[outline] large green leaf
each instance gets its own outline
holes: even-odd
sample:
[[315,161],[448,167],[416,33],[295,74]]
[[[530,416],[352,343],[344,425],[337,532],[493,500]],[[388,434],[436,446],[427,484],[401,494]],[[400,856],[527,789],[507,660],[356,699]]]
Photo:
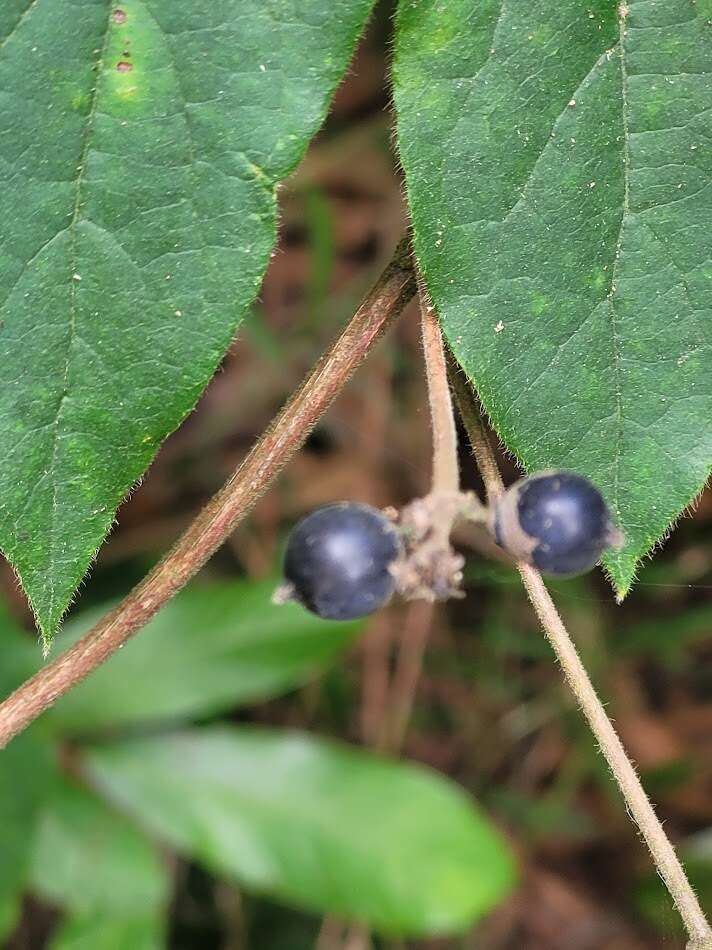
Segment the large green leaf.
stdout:
[[224,727],[133,741],[97,749],[88,753],[87,767],[97,785],[144,824],[185,852],[195,856],[217,871],[232,874],[247,885],[309,908],[357,919],[389,932],[416,933],[463,929],[507,893],[513,878],[512,858],[504,842],[461,791],[442,778],[421,768],[384,761],[368,754],[296,734],[285,736],[252,729],[232,729]]
[[604,489],[626,538],[625,547],[605,560],[621,594],[629,588],[638,562],[703,486],[712,462],[712,11],[710,0],[567,0],[551,3],[402,0],[398,19],[395,82],[400,146],[413,218],[417,254],[454,353],[477,388],[499,434],[529,469],[564,466],[586,473]]
[[[204,716],[278,694],[304,682],[331,661],[350,643],[362,625],[321,621],[296,604],[278,606],[270,603],[274,582],[194,585],[166,606],[143,631],[90,676],[62,698],[50,714],[61,731],[89,733],[99,728],[124,726],[146,720]],[[67,640],[74,640],[97,618],[91,616],[67,627]]]
[[255,295],[274,243],[276,184],[293,169],[323,117],[373,0],[121,0],[30,0],[4,5],[0,18],[0,359],[4,375],[0,398],[0,545],[22,579],[45,637],[51,635],[113,519],[117,505],[150,462],[162,440],[190,410],[228,346],[238,322]]
[[157,854],[155,848],[132,823],[112,809],[101,799],[67,780],[62,780],[53,790],[41,813],[30,864],[29,885],[34,892],[46,900],[76,914],[83,916],[100,913],[123,918],[140,917],[152,908],[161,909],[167,900],[169,887],[168,870]]

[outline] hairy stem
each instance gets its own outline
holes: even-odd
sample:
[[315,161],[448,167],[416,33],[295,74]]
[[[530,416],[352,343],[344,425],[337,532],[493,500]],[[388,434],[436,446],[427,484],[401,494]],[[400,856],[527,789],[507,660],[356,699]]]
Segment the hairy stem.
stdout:
[[433,468],[431,492],[459,493],[459,476],[456,428],[445,355],[440,326],[422,278],[418,274],[418,290],[421,313],[421,324],[433,440]]
[[[449,496],[451,500],[439,514],[439,527],[448,546],[450,531],[457,507],[448,510],[450,503],[454,503],[459,493],[459,473],[456,426],[448,376],[446,357],[440,326],[422,277],[417,273],[417,281],[421,318],[421,330],[432,433],[432,473],[431,494]],[[395,669],[390,689],[388,714],[384,720],[377,744],[378,749],[392,753],[400,751],[404,741],[414,704],[435,609],[432,600],[416,600],[408,609],[398,651]]]
[[[539,573],[529,565],[521,563],[517,565],[530,601],[561,666],[567,681],[594,735],[628,807],[629,813],[636,823],[650,851],[658,871],[674,901],[690,938],[687,950],[712,950],[712,932],[682,865],[655,812],[635,770],[594,688],[573,642]],[[492,448],[482,425],[473,392],[459,370],[451,363],[450,376],[459,409],[490,501],[503,492],[503,484]]]
[[163,605],[189,581],[235,528],[269,487],[283,467],[294,454],[387,327],[415,295],[416,285],[406,241],[399,246],[391,263],[378,280],[345,330],[332,347],[320,360],[249,454],[163,559],[118,607],[104,617],[75,645],[37,673],[0,704],[0,749],[60,697],[102,663],[150,620]]

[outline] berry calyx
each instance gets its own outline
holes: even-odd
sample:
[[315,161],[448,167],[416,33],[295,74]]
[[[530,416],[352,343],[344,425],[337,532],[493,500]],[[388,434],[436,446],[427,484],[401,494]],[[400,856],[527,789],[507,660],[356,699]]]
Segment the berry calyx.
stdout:
[[515,558],[530,563],[543,573],[561,576],[573,576],[590,570],[598,561],[605,550],[618,542],[620,537],[613,524],[610,512],[600,491],[590,480],[573,472],[552,470],[524,478],[509,488],[492,506],[491,526],[496,542]]
[[377,509],[361,503],[343,502],[319,508],[298,523],[289,536],[284,559],[284,575],[289,587],[289,595],[319,617],[334,620],[350,620],[368,615],[386,604],[394,592],[394,579],[390,570],[402,551],[400,536],[394,525]]

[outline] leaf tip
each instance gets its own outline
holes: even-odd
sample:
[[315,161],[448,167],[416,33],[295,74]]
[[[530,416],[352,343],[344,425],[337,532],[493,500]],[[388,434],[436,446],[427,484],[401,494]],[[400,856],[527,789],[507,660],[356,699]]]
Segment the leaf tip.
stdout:
[[48,595],[45,585],[36,584],[31,575],[23,574],[18,565],[8,558],[10,564],[16,576],[18,584],[24,593],[32,614],[44,660],[48,658],[55,637],[76,593],[76,587],[72,587],[70,592],[62,599],[57,598],[54,593]]
[[48,659],[54,639],[59,629],[68,605],[60,610],[45,610],[27,594],[38,634],[38,638],[42,653],[43,661]]
[[605,574],[613,589],[616,602],[620,606],[630,592],[636,580],[639,557],[625,550],[609,553],[604,559],[602,565]]

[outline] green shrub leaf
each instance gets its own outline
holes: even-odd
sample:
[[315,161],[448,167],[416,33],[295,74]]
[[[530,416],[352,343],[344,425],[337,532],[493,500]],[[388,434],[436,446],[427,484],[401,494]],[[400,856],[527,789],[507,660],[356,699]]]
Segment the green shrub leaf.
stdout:
[[508,892],[513,880],[513,862],[506,844],[460,790],[444,779],[421,768],[384,761],[374,756],[297,734],[280,735],[258,730],[214,727],[170,736],[136,740],[89,751],[87,767],[98,787],[157,834],[220,873],[230,873],[247,886],[319,912],[339,914],[391,933],[429,933],[464,929]]
[[624,548],[605,562],[621,595],[630,587],[638,559],[648,552],[703,486],[712,463],[712,79],[711,5],[688,0],[561,0],[555,3],[522,3],[402,0],[398,20],[395,83],[400,145],[413,217],[417,253],[453,352],[476,387],[499,434],[528,470],[564,466],[586,473],[605,491],[627,540]]
[[257,290],[275,239],[275,187],[295,166],[324,115],[372,4],[368,0],[221,0],[197,5],[191,0],[36,0],[3,4],[0,19],[0,360],[4,373],[0,401],[0,546],[21,577],[45,637],[50,637],[112,522],[118,504],[149,464],[162,440],[191,409],[216,367]]
[[[299,685],[322,669],[350,643],[363,625],[321,621],[294,603],[278,607],[270,602],[275,582],[194,585],[164,607],[145,630],[60,700],[49,715],[62,732],[89,733],[99,729],[121,727],[152,719],[171,719],[211,715],[234,707],[274,696]],[[98,618],[89,615],[67,625],[66,637],[71,643]]]

